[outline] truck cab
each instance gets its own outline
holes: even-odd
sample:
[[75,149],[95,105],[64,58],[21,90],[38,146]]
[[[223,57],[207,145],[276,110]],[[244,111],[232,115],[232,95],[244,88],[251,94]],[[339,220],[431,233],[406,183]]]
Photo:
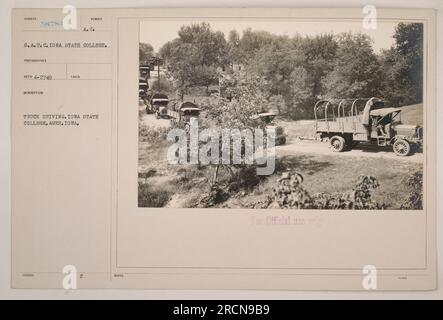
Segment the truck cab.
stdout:
[[401,108],[386,108],[382,100],[374,97],[369,99],[359,98],[355,99],[327,100],[321,100],[314,106],[315,124],[315,129],[321,138],[329,138],[333,152],[341,152],[347,149],[351,149],[358,144],[370,144],[382,147],[391,146],[395,154],[399,156],[406,156],[410,154],[412,144],[422,144],[423,135],[423,131],[421,127],[414,125],[408,125],[402,124],[400,116],[401,112]]

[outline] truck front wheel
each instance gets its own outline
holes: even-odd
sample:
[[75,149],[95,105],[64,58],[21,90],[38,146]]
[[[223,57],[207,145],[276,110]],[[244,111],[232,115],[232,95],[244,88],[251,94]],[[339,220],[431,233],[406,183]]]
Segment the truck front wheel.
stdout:
[[285,145],[286,143],[286,137],[283,137],[281,138],[276,141],[276,145]]
[[346,142],[344,138],[340,136],[333,136],[330,141],[331,146],[334,152],[342,152],[344,151],[346,146]]
[[411,146],[409,142],[403,139],[399,139],[395,141],[393,145],[393,149],[394,153],[398,156],[407,156],[409,155],[411,150]]

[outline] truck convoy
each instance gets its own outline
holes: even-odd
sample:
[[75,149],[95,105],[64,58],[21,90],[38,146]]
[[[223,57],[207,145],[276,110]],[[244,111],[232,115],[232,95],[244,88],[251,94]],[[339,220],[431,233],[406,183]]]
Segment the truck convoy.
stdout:
[[166,94],[156,93],[151,98],[148,105],[146,107],[146,113],[155,113],[157,119],[162,118],[166,119],[170,119],[172,125],[182,127],[188,130],[192,118],[198,118],[200,114],[201,109],[195,104],[191,102],[175,103],[177,104],[171,103],[171,102]]
[[420,126],[414,125],[406,125],[401,122],[401,108],[385,108],[383,101],[374,97],[372,98],[343,99],[339,100],[321,100],[316,103],[314,107],[315,125],[315,131],[319,134],[321,138],[329,138],[331,147],[334,152],[341,152],[347,149],[351,149],[358,144],[368,144],[385,147],[390,145],[397,156],[406,156],[410,154],[413,146],[422,143],[423,137],[423,130]]

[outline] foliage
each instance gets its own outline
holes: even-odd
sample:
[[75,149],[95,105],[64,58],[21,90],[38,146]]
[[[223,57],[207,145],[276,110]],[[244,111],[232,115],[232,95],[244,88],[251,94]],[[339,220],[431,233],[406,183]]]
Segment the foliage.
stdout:
[[244,129],[248,128],[253,129],[261,126],[262,124],[253,118],[253,116],[266,110],[268,106],[266,96],[267,96],[266,83],[263,78],[240,71],[235,73],[231,77],[220,78],[221,86],[226,88],[227,93],[232,99],[224,99],[210,100],[203,107],[208,111],[207,116],[209,122],[221,129],[228,128]]
[[289,110],[289,118],[293,119],[302,118],[310,118],[312,114],[312,107],[314,104],[317,97],[313,96],[314,85],[308,72],[303,66],[298,66],[291,74],[291,93],[288,104],[293,107]]
[[[308,37],[302,38],[297,36],[293,38],[274,36],[264,33],[254,33],[254,41],[247,41],[253,47],[245,51],[253,56],[243,59],[243,61],[251,61],[246,67],[247,71],[264,78],[267,82],[270,96],[281,96],[284,101],[284,109],[279,109],[282,116],[293,119],[308,118],[312,117],[312,106],[323,91],[323,78],[331,70],[337,47],[336,39],[331,35],[322,35],[315,37]],[[262,43],[263,47],[254,49],[254,43]],[[261,41],[256,39],[262,37]]]
[[406,180],[406,184],[412,189],[408,196],[405,202],[401,205],[401,209],[412,210],[419,210],[423,209],[423,171],[421,167],[420,169],[413,171],[410,175]]
[[158,190],[157,188],[153,188],[148,184],[139,182],[138,187],[138,207],[164,207],[168,202],[172,194],[164,190]]
[[285,46],[289,39],[289,38],[285,36],[280,36],[274,35],[266,31],[253,31],[250,29],[246,29],[243,33],[241,38],[237,36],[231,32],[230,43],[234,49],[230,52],[232,53],[231,60],[236,63],[247,64],[254,63],[254,59],[258,57],[260,52],[262,48],[273,47],[281,45]]
[[220,84],[221,97],[228,98],[230,94],[222,91],[227,79],[238,70],[245,71],[252,77],[259,78],[264,85],[261,89],[264,101],[269,103],[268,108],[277,109],[282,116],[291,119],[305,119],[313,117],[312,107],[317,100],[323,98],[346,98],[378,96],[387,99],[390,105],[397,106],[422,102],[423,78],[423,25],[418,23],[399,23],[394,34],[395,43],[391,48],[380,53],[374,52],[371,38],[364,34],[348,32],[337,35],[325,34],[314,36],[304,36],[296,35],[292,37],[277,35],[264,31],[247,29],[241,35],[233,29],[226,38],[223,33],[215,31],[206,23],[185,25],[179,30],[177,38],[165,44],[160,50],[160,54],[165,60],[170,70],[178,96],[181,100],[191,87],[206,87],[207,92],[210,86]]
[[328,98],[342,98],[365,97],[379,96],[382,76],[381,68],[377,57],[373,51],[371,41],[369,36],[361,34],[354,35],[346,33],[340,35],[337,39],[338,45],[336,57],[333,63],[333,67],[332,71],[328,73],[323,82],[325,89],[324,97]]
[[182,99],[187,92],[188,88],[192,86],[199,86],[203,85],[208,88],[211,84],[217,83],[217,68],[222,68],[227,63],[226,59],[227,55],[227,44],[223,33],[219,31],[213,31],[208,23],[199,23],[186,26],[182,26],[178,32],[178,38],[167,43],[160,49],[160,55],[167,61],[179,97]]
[[174,91],[174,89],[171,83],[165,76],[161,75],[160,78],[160,85],[159,82],[157,80],[153,82],[151,86],[151,90],[154,92],[171,93],[175,92]]
[[396,29],[394,37],[396,41],[395,45],[390,49],[383,52],[380,59],[384,70],[385,77],[383,95],[394,106],[410,105],[422,102],[423,96],[423,24],[419,23],[400,23]]
[[212,207],[225,201],[229,198],[229,194],[222,188],[218,185],[212,185],[209,192],[205,193],[203,193],[197,201],[197,203],[192,207],[203,208],[207,208]]
[[274,201],[278,204],[280,208],[303,209],[308,209],[314,207],[313,201],[311,197],[307,191],[303,188],[301,186],[303,179],[302,175],[297,173],[293,174],[291,172],[283,173],[281,178],[277,180],[277,186],[273,189],[274,197]]
[[213,66],[203,65],[199,65],[201,66],[196,66],[193,71],[193,75],[192,84],[193,86],[197,86],[206,87],[206,93],[209,94],[209,88],[211,85],[218,84],[218,76],[217,69]]
[[140,43],[139,46],[139,60],[141,64],[145,62],[148,59],[154,56],[154,50],[152,46],[150,44],[146,43]]
[[157,128],[141,125],[139,127],[139,141],[142,142],[157,142],[166,140],[166,139],[169,129],[165,127],[163,128]]
[[287,105],[283,96],[281,95],[272,95],[268,100],[268,109],[270,112],[274,112],[278,114],[283,114],[287,113]]
[[[220,97],[217,99],[208,99],[201,104],[201,108],[206,111],[206,117],[201,118],[201,127],[216,127],[219,131],[225,129],[234,129],[238,130],[249,129],[264,128],[267,124],[253,117],[267,108],[267,103],[265,95],[266,91],[266,84],[262,78],[251,75],[244,72],[238,72],[228,77],[220,77],[221,84],[225,87],[231,99],[225,99]],[[214,166],[214,177],[211,181],[211,188],[210,193],[214,194],[216,186],[220,183],[219,178],[219,174],[220,168],[227,169],[230,173],[230,179],[235,179],[241,186],[242,182],[241,175],[236,178],[232,168],[244,170],[244,172],[255,171],[255,164],[248,165],[244,164],[232,165],[226,165],[218,164]],[[220,153],[223,144],[220,141]],[[231,148],[231,158],[234,153]],[[256,180],[250,177],[251,182]],[[244,155],[242,150],[242,157]]]
[[280,208],[293,209],[350,209],[359,210],[366,209],[377,210],[384,209],[385,205],[373,201],[371,197],[371,190],[379,187],[378,180],[371,176],[362,176],[358,177],[355,187],[351,193],[324,193],[312,195],[302,187],[303,177],[301,174],[293,172],[284,172],[279,180],[273,190],[273,200]]

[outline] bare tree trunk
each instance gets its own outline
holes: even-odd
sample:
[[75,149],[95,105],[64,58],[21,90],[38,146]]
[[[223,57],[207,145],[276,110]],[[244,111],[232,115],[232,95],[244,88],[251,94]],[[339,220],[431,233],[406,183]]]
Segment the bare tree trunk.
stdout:
[[212,186],[216,184],[218,179],[218,176],[220,165],[216,165],[214,172],[214,174],[212,182]]
[[180,100],[182,103],[184,99],[184,95],[185,93],[183,88],[181,88],[179,92],[180,94]]

